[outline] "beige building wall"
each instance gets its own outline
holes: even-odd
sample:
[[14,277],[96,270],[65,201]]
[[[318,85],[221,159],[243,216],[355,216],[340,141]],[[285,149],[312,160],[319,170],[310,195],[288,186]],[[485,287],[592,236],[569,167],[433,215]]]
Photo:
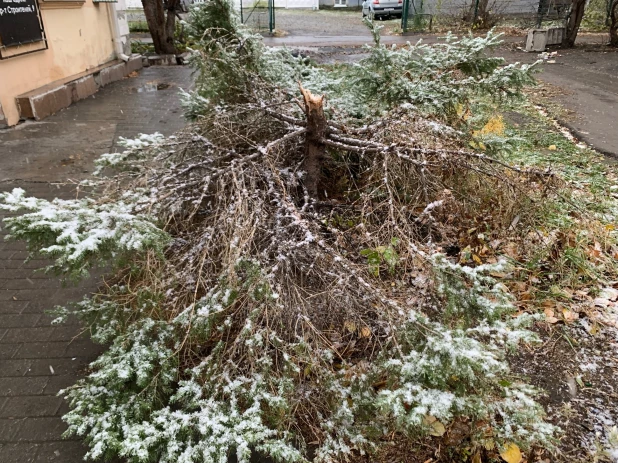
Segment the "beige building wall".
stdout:
[[[89,70],[115,59],[115,47],[113,41],[109,3],[94,3],[90,0],[84,2],[66,1],[51,2],[45,1],[39,3],[49,49],[35,52],[26,55],[16,56],[0,61],[0,120],[3,112],[7,125],[15,125],[19,120],[19,113],[15,100],[17,96],[45,85]],[[30,45],[32,50],[42,47],[39,43]],[[12,46],[7,53],[8,55],[16,49]]]

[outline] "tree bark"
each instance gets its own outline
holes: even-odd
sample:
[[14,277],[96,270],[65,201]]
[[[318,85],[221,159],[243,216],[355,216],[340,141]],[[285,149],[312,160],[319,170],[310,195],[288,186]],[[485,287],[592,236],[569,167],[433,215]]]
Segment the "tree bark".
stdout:
[[614,0],[610,13],[610,28],[609,32],[610,36],[610,46],[618,47],[618,0]]
[[570,48],[574,47],[576,39],[583,17],[586,4],[586,0],[571,0],[571,8],[566,27],[566,32],[562,44],[563,47]]
[[475,2],[472,2],[472,9],[473,7],[472,14],[474,23],[478,26],[486,26],[489,21],[488,8],[489,0],[479,0],[478,6],[478,10],[476,12],[476,17],[474,17],[474,10],[476,6]]
[[322,141],[326,134],[327,123],[324,111],[324,96],[317,96],[300,86],[300,90],[304,99],[307,128],[305,147],[304,169],[306,173],[306,178],[305,185],[310,196],[317,199],[318,197],[318,189],[321,173],[322,161],[325,155],[326,148]]
[[164,3],[163,0],[142,0],[144,11],[156,53],[161,54],[175,54],[176,50],[174,38],[176,14],[176,10],[179,4],[179,0],[168,0]]
[[174,50],[172,53],[176,53],[176,48],[174,40],[175,36],[176,16],[180,6],[180,0],[166,0],[165,4],[167,12],[166,27],[166,39],[170,48]]

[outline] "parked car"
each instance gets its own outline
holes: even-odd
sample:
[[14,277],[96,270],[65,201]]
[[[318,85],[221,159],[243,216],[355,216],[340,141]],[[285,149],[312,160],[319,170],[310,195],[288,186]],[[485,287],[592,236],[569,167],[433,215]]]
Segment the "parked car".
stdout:
[[362,4],[362,11],[363,17],[377,18],[394,17],[402,18],[403,0],[365,0]]

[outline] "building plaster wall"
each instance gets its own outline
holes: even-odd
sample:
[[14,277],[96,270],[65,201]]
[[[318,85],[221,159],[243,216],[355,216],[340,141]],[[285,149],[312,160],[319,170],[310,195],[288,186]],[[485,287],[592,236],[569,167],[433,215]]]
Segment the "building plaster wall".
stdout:
[[[116,55],[113,40],[110,18],[110,10],[107,3],[94,3],[90,0],[83,2],[41,2],[41,14],[49,49],[35,52],[25,55],[11,57],[0,61],[0,105],[8,125],[15,125],[19,120],[19,112],[15,98],[19,95],[58,80],[64,79],[76,74],[83,73],[114,59]],[[23,47],[23,51],[40,49],[41,43]],[[9,51],[14,52],[13,46]]]

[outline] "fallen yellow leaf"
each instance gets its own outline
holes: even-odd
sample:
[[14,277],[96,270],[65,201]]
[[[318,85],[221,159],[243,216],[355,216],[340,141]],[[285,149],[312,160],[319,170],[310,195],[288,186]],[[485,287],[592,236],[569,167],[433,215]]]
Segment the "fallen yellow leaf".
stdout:
[[444,435],[446,431],[445,427],[441,422],[437,421],[431,425],[431,428],[429,434],[433,436],[440,437]]
[[521,293],[520,292],[519,299],[522,301],[526,301],[531,300],[533,296],[531,290],[529,289],[528,291]]
[[526,283],[519,281],[517,281],[513,283],[514,289],[519,292],[523,292],[527,290],[527,286]]
[[364,338],[368,338],[371,337],[371,330],[369,327],[365,326],[361,328],[360,333],[360,337]]
[[487,439],[486,441],[485,439],[484,445],[483,445],[486,450],[490,451],[494,449],[495,447],[495,441],[492,439]]
[[504,134],[505,126],[502,116],[498,115],[491,118],[481,130],[480,133],[483,134],[489,134],[502,135]]
[[551,145],[547,148],[552,151],[556,151],[557,149],[556,145]]
[[520,463],[522,460],[522,455],[520,449],[515,443],[511,443],[506,446],[504,451],[500,453],[501,458],[508,463]]
[[567,309],[563,309],[562,314],[565,321],[565,322],[569,323],[579,318],[579,314],[576,312],[571,311]]
[[429,427],[429,434],[432,436],[440,437],[444,435],[446,431],[445,426],[433,416],[429,415],[425,415],[423,419],[425,425]]
[[555,317],[555,311],[550,308],[545,308],[544,311],[545,317],[546,315],[545,321],[548,323],[553,324],[558,323],[559,319]]
[[344,322],[344,328],[351,333],[354,333],[356,330],[356,324],[352,321],[348,320]]

